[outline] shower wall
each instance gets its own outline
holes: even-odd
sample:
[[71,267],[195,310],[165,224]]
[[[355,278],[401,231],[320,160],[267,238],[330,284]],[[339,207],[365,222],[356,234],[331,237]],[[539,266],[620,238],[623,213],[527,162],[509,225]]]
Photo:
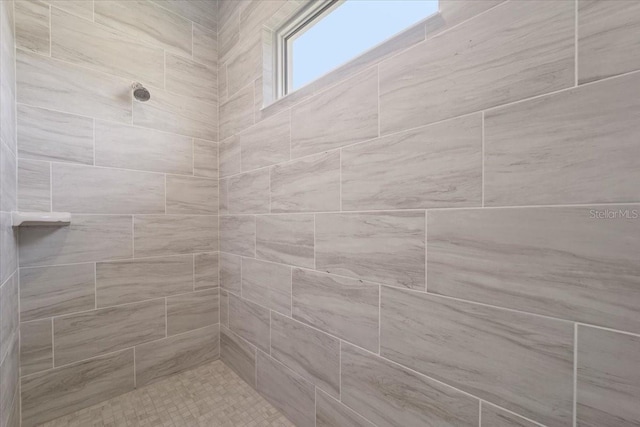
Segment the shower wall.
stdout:
[[[31,426],[93,404],[219,357],[217,125],[217,22],[215,1],[16,1],[18,210],[73,213],[68,227],[23,227],[19,235],[22,424]],[[145,103],[132,100],[131,84],[140,81],[151,92],[151,100]]]
[[298,426],[599,426],[628,426],[640,424],[640,264],[640,139],[640,43],[640,3],[625,1],[510,1],[440,0],[441,13],[295,93],[264,107],[270,79],[269,34],[304,1],[221,1],[219,9],[221,358]]

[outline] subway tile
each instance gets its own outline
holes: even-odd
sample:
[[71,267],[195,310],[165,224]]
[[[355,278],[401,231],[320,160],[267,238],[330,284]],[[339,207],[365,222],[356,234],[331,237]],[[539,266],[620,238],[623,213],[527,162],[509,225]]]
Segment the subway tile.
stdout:
[[193,59],[198,62],[213,68],[214,70],[217,69],[218,63],[218,50],[217,48],[218,44],[217,33],[197,24],[193,24]]
[[233,136],[219,143],[219,172],[221,177],[237,174],[241,172],[241,150],[238,136]]
[[578,39],[578,79],[581,84],[640,69],[640,42],[637,35],[640,30],[640,6],[637,2],[580,0],[578,4],[578,27],[577,31]]
[[218,359],[220,354],[219,339],[219,325],[213,325],[207,327],[136,346],[135,350],[136,356],[136,386],[140,387],[165,378],[178,373]]
[[376,68],[372,68],[340,84],[293,107],[291,114],[291,153],[293,158],[309,155],[374,138],[378,136],[378,77]]
[[640,270],[636,254],[640,252],[640,222],[629,219],[597,219],[598,214],[639,213],[637,206],[609,205],[605,209],[601,207],[566,207],[441,211],[429,211],[427,215],[427,287],[429,292],[545,315],[640,333]]
[[266,352],[269,352],[270,340],[270,313],[268,309],[231,294],[229,294],[229,329],[248,342]]
[[220,344],[221,360],[247,383],[251,386],[255,388],[256,384],[255,378],[256,370],[256,348],[235,334],[225,327],[221,327]]
[[[19,388],[19,342],[18,333],[12,336],[8,351],[4,358],[0,367],[0,416],[8,419],[9,415],[12,411],[12,403],[17,395]],[[8,422],[5,426],[9,427]]]
[[213,0],[197,0],[193,1],[175,0],[152,0],[156,3],[178,15],[201,25],[214,31],[217,29],[217,8]]
[[120,32],[69,14],[54,7],[51,11],[51,57],[125,78],[144,81],[153,86],[163,86],[164,70],[163,64],[164,54],[162,49],[140,43],[138,39],[134,39],[124,36]]
[[211,289],[202,291],[188,293],[167,298],[167,334],[170,336],[201,328],[219,323],[219,293],[218,289]]
[[229,293],[225,291],[221,288],[220,291],[220,324],[228,327],[229,322],[228,321],[228,311],[229,305],[228,301],[229,297]]
[[54,318],[54,362],[56,366],[60,366],[133,346],[165,337],[165,304],[163,298],[150,301],[142,302],[72,314],[61,317]]
[[340,154],[337,150],[332,152],[317,155],[275,166],[271,170],[271,206],[272,212],[294,212],[335,211],[340,210]]
[[379,286],[362,280],[345,278],[308,270],[293,269],[292,290],[293,318],[371,351],[377,352],[379,345]]
[[241,267],[242,259],[241,257],[225,253],[220,253],[220,284],[221,288],[233,293],[237,295],[241,295]]
[[18,210],[25,211],[40,211],[49,212],[51,209],[50,163],[44,162],[25,160],[20,159],[18,167]]
[[262,45],[262,37],[258,31],[258,34],[243,42],[236,45],[229,57],[229,59],[225,61],[227,70],[227,89],[230,96],[231,96],[246,86],[253,82],[262,75],[263,56]]
[[341,401],[353,410],[364,414],[379,426],[400,426],[404,427],[423,426],[478,426],[478,400],[446,385],[384,360],[343,341],[341,348],[341,366],[342,390]]
[[96,264],[96,303],[99,308],[164,297],[171,295],[189,292],[193,291],[193,259],[191,255],[176,256],[109,262],[100,262]]
[[218,224],[216,216],[165,215],[143,215],[134,217],[134,240],[136,257],[144,257],[190,253],[218,251]]
[[296,321],[272,311],[271,316],[271,356],[312,384],[328,393],[334,397],[339,398],[340,394],[340,341],[337,339]]
[[202,253],[194,255],[194,290],[199,290],[211,288],[217,288],[219,285],[219,253]]
[[577,332],[577,388],[576,425],[583,427],[599,427],[604,426],[631,427],[640,424],[640,413],[637,408],[640,397],[640,342],[640,337],[579,325]]
[[193,142],[193,175],[218,179],[218,144],[209,141],[194,139]]
[[0,209],[5,212],[15,211],[17,204],[17,184],[16,180],[17,176],[16,172],[17,166],[17,160],[15,155],[6,143],[0,142],[0,169],[2,172],[2,180],[0,183]]
[[15,43],[17,48],[48,56],[50,55],[50,6],[44,3],[33,1],[14,1],[15,25]]
[[291,268],[283,265],[271,263],[249,258],[242,259],[242,294],[243,298],[262,305],[270,309],[286,315],[291,315]]
[[53,229],[46,226],[35,226],[21,229],[19,253],[21,266],[31,266],[76,263],[100,260],[113,260],[131,258],[133,254],[132,241],[132,217],[125,215],[72,215],[70,225]]
[[254,85],[250,84],[229,97],[228,100],[220,104],[219,111],[219,125],[220,139],[225,139],[234,135],[254,124]]
[[52,164],[52,211],[88,213],[116,214],[123,213],[135,213],[139,214],[164,213],[165,209],[165,184],[163,175],[151,173],[68,164]]
[[428,295],[404,290],[382,287],[381,304],[381,355],[387,358],[452,386],[551,427],[568,425],[572,418],[573,380],[573,323]]
[[217,103],[218,99],[217,94],[217,68],[202,64],[193,60],[176,55],[170,54],[166,54],[165,63],[166,69],[165,90],[177,93],[202,101],[212,103]]
[[568,87],[574,85],[574,2],[558,2],[552,9],[546,1],[507,2],[459,26],[430,39],[380,64],[380,124],[382,135],[427,124]]
[[482,206],[482,115],[476,114],[385,137],[351,147],[342,150],[342,206],[344,210],[432,208],[443,207]]
[[100,121],[95,121],[95,165],[102,166],[165,173],[192,174],[194,158],[191,138],[133,126]]
[[165,49],[170,52],[191,56],[192,30],[192,23],[150,2],[144,1],[129,1],[125,3],[120,1],[102,1],[95,1],[95,22],[121,32],[136,40]]
[[256,218],[252,216],[220,216],[220,249],[221,251],[249,257],[254,257],[256,252]]
[[376,427],[372,424],[361,416],[327,394],[320,390],[316,389],[316,427]]
[[54,369],[22,378],[21,390],[22,402],[22,425],[26,427],[33,427],[44,422],[81,409],[134,390],[134,355],[133,349],[127,349],[120,352],[99,357],[72,365]]
[[269,195],[270,182],[269,169],[262,169],[257,171],[244,173],[229,178],[228,185],[227,206],[230,214],[265,213],[269,213],[270,207],[270,193]]
[[79,115],[91,116],[96,118],[119,122],[129,122],[132,116],[130,90],[130,81],[75,65],[18,50],[17,58],[17,102]]
[[315,394],[313,385],[299,377],[264,353],[257,351],[257,382],[256,389],[268,401],[298,427],[315,427]]
[[640,177],[640,147],[636,141],[640,126],[636,114],[640,109],[640,73],[617,78],[543,97],[494,110],[485,114],[485,203],[492,206],[520,205],[578,204],[640,201],[640,189],[634,184]]
[[539,424],[536,424],[518,416],[484,402],[482,402],[481,415],[481,427],[539,427]]
[[172,175],[166,175],[166,212],[169,214],[205,214],[214,215],[218,213],[218,181],[210,179],[195,177]]
[[79,264],[20,269],[20,303],[21,321],[27,321],[95,309],[95,276],[93,263]]
[[23,376],[46,370],[53,368],[52,339],[52,319],[45,319],[20,324],[20,375]]
[[239,134],[238,138],[241,152],[241,163],[243,171],[248,171],[289,160],[290,156],[290,122],[289,111],[278,115],[260,122]]
[[256,218],[256,258],[302,267],[311,268],[315,267],[314,252],[314,226],[315,222],[314,215],[280,215],[260,216]]
[[40,0],[43,2],[70,13],[82,18],[87,19],[93,21],[94,0]]
[[10,348],[15,337],[19,331],[19,291],[17,274],[13,274],[0,288],[0,359],[4,358]]
[[394,286],[422,290],[425,286],[425,212],[389,212],[385,213],[339,214],[316,214],[316,268],[325,272],[388,284]]
[[133,124],[167,132],[213,141],[217,141],[218,135],[218,110],[217,105],[199,100],[183,94],[178,94],[152,88],[150,101],[144,102],[133,101]]

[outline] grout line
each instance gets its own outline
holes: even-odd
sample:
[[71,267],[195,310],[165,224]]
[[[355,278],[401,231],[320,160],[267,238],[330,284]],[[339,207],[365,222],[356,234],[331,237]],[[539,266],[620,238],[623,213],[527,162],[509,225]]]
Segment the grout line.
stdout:
[[579,84],[578,61],[578,57],[579,27],[579,21],[578,17],[579,9],[578,0],[574,0],[575,4],[574,15],[574,47],[575,51],[574,58],[574,65],[575,83],[574,87],[577,87]]
[[94,309],[98,310],[97,297],[97,262],[94,262],[94,301]]
[[574,325],[574,344],[573,383],[573,406],[572,408],[573,412],[572,417],[573,415],[572,423],[573,427],[576,427],[577,423],[577,374],[578,352],[578,325],[576,322]]
[[479,401],[478,414],[478,426],[481,427],[482,427],[482,400]]
[[483,110],[481,118],[481,178],[481,207],[485,207],[485,113]]

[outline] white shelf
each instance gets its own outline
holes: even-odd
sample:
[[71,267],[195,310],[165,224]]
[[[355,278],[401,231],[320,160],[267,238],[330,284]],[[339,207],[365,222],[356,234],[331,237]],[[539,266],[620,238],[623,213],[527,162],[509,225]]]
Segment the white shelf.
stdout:
[[13,227],[36,226],[64,226],[70,224],[71,218],[71,214],[67,212],[20,212],[14,211],[12,214],[12,223]]

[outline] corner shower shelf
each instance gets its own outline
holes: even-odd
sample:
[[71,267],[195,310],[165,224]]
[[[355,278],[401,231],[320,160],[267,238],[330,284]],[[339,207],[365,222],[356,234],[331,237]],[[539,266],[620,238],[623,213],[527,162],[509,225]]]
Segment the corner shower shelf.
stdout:
[[14,211],[12,214],[12,223],[13,227],[36,226],[64,226],[69,224],[71,219],[71,214],[67,212],[18,212]]

